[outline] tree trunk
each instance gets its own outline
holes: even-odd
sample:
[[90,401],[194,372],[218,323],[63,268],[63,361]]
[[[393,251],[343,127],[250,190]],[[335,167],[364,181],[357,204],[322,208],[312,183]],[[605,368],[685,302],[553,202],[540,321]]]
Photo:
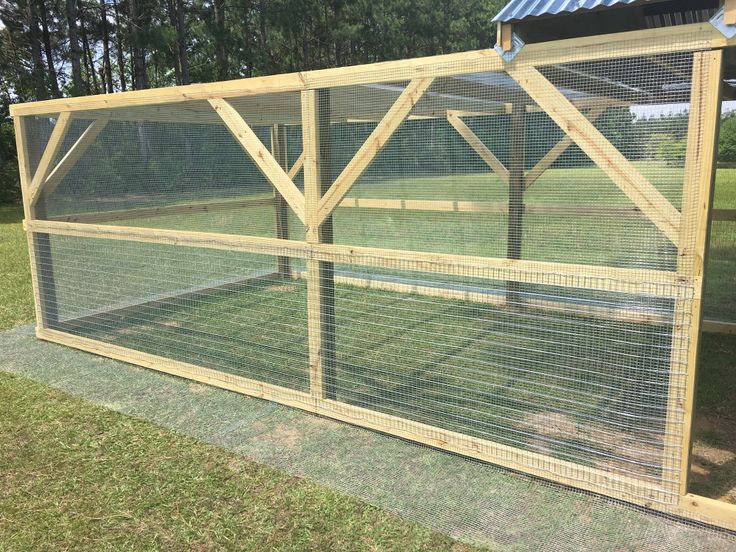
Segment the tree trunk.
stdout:
[[217,70],[217,79],[223,80],[228,78],[228,71],[225,38],[225,0],[213,0],[214,17],[215,25],[215,58]]
[[78,13],[79,15],[80,31],[82,41],[84,65],[87,73],[87,86],[88,90],[92,91],[96,94],[100,94],[100,89],[92,55],[85,25],[85,21],[83,7],[81,4],[81,0],[79,0]]
[[142,27],[142,20],[137,0],[128,0],[131,30],[130,33],[132,50],[133,66],[133,74],[134,80],[133,85],[135,89],[144,89],[149,88],[146,70],[145,49],[143,48],[140,30]]
[[43,41],[45,53],[48,79],[50,89],[53,97],[58,98],[62,96],[59,88],[58,78],[53,59],[53,52],[48,23],[48,14],[44,0],[39,3],[41,24],[42,26]]
[[84,91],[81,66],[81,58],[82,54],[79,43],[77,24],[77,5],[76,0],[66,0],[66,14],[69,30],[69,42],[70,58],[72,69],[72,95],[77,96],[82,95]]
[[110,47],[109,26],[107,16],[106,0],[100,0],[100,17],[102,33],[103,49],[103,68],[107,93],[113,93],[114,91],[110,54]]
[[118,68],[121,91],[126,91],[127,88],[125,74],[125,60],[123,44],[123,30],[122,19],[117,0],[112,0],[113,7],[115,18],[116,40],[117,64]]
[[36,12],[34,4],[34,0],[27,0],[26,14],[28,29],[28,37],[31,51],[32,65],[32,75],[35,94],[37,100],[48,99],[48,93],[45,81],[45,69],[42,58],[39,36],[38,18]]

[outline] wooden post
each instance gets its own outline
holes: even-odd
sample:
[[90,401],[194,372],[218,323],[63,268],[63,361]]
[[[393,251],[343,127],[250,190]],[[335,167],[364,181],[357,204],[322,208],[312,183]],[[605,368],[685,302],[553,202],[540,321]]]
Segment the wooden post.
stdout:
[[[273,156],[276,161],[285,171],[288,170],[288,163],[286,129],[284,125],[276,124],[271,129],[271,147]],[[275,199],[276,236],[280,239],[289,239],[288,220],[288,204],[278,190],[274,189]],[[290,258],[281,256],[277,258],[277,271],[280,276],[285,279],[291,278]]]
[[665,447],[664,452],[664,465],[674,476],[667,487],[682,496],[686,495],[689,473],[696,378],[702,319],[701,303],[703,290],[704,269],[706,261],[710,213],[712,205],[721,107],[723,50],[713,50],[694,53],[684,182],[677,271],[682,280],[692,282],[693,296],[691,300],[678,300],[675,304],[675,324],[673,332]]
[[[36,318],[36,332],[54,326],[58,323],[58,311],[53,266],[51,262],[51,239],[49,234],[43,233],[34,233],[28,229],[27,235]],[[38,143],[31,143],[27,131],[25,118],[16,116],[14,123],[20,179],[23,194],[24,218],[28,221],[46,217],[44,201],[38,201],[32,202],[33,189],[32,185],[33,177],[32,165],[37,165],[42,157],[42,153],[38,147]]]
[[[522,250],[523,218],[523,197],[525,186],[524,168],[525,162],[524,156],[525,148],[525,106],[521,104],[513,104],[511,116],[509,164],[509,197],[507,243],[507,259],[520,259]],[[517,305],[520,301],[520,282],[507,281],[507,303]]]
[[[311,244],[331,244],[333,240],[332,214],[319,224],[319,208],[320,200],[331,185],[329,119],[330,121],[329,89],[302,91],[302,108],[305,194],[306,241]],[[307,265],[309,349],[310,365],[310,387],[312,395],[318,398],[336,399],[335,312],[334,281],[334,263],[308,258]]]

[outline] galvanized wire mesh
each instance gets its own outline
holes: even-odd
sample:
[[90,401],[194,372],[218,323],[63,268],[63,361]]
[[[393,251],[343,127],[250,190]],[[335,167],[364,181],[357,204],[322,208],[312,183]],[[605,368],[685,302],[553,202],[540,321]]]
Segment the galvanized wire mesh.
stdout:
[[[691,309],[697,290],[694,282],[674,277],[675,271],[688,272],[695,241],[695,213],[684,208],[684,188],[699,166],[687,166],[685,145],[703,140],[688,124],[693,53],[674,53],[579,63],[559,63],[505,72],[474,71],[433,80],[409,106],[397,131],[379,136],[387,118],[416,83],[401,78],[376,84],[345,83],[319,92],[321,194],[333,183],[356,180],[317,233],[308,230],[316,209],[301,161],[303,152],[301,99],[297,92],[227,99],[307,199],[307,220],[301,220],[206,101],[79,113],[54,161],[60,164],[94,121],[105,117],[105,127],[66,175],[40,194],[36,216],[44,221],[81,223],[91,230],[37,232],[36,265],[44,323],[50,329],[187,364],[230,383],[233,376],[297,391],[289,402],[328,414],[336,412],[358,423],[461,450],[585,488],[663,506],[676,503],[681,483]],[[278,252],[252,240],[233,252],[216,239],[188,243],[150,233],[126,239],[119,227],[187,231],[294,240]],[[588,145],[572,143],[545,101],[574,105],[590,123],[578,120]],[[41,117],[28,122],[33,143],[46,143],[53,120]],[[117,234],[93,237],[99,224],[118,226]],[[368,155],[370,162],[357,171],[355,159]],[[647,185],[646,201],[631,190]],[[544,83],[541,97],[528,82]]]

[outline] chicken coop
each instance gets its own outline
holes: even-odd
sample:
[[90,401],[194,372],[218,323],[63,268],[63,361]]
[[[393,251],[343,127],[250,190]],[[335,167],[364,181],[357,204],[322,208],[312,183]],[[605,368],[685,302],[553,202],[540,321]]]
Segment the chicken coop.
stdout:
[[363,426],[651,509],[736,530],[736,506],[687,493],[687,486],[704,273],[721,102],[732,40],[708,21],[527,42],[513,17],[502,19],[497,48],[423,58],[107,95],[59,99],[13,106],[39,338]]

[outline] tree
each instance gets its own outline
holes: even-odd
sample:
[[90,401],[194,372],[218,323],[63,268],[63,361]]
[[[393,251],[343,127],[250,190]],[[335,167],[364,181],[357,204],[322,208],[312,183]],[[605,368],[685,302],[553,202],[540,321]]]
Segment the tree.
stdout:
[[731,113],[722,120],[720,130],[718,152],[718,160],[724,162],[736,162],[736,115]]

